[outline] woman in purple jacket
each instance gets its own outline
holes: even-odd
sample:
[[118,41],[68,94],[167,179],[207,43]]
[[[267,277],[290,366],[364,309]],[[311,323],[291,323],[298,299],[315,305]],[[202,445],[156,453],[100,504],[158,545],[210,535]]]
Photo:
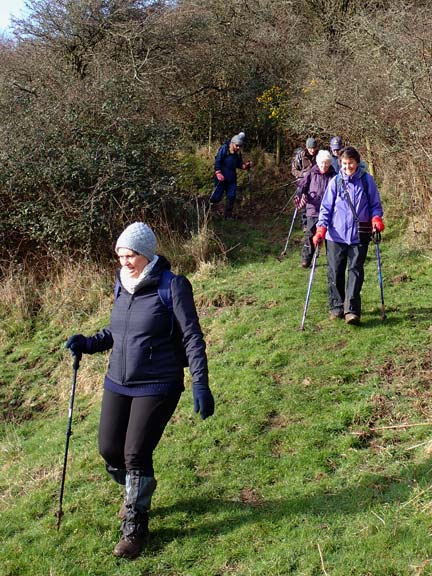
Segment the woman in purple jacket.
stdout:
[[[364,279],[364,267],[371,235],[374,230],[380,232],[384,231],[383,212],[378,190],[374,178],[360,166],[360,155],[354,147],[345,147],[340,154],[341,170],[328,186],[321,203],[316,233],[312,239],[314,246],[320,245],[325,239],[327,252],[328,286],[330,313],[331,319],[344,318],[347,324],[359,324],[361,315],[361,291]],[[348,276],[345,284],[345,275],[348,264]]]
[[323,195],[331,178],[335,176],[335,172],[332,166],[332,158],[330,152],[321,149],[316,156],[316,163],[306,174],[301,180],[294,198],[294,205],[299,209],[306,207],[306,227],[305,231],[304,242],[301,253],[301,264],[303,268],[309,268],[315,249],[312,239],[316,231],[316,226],[318,219],[319,211]]

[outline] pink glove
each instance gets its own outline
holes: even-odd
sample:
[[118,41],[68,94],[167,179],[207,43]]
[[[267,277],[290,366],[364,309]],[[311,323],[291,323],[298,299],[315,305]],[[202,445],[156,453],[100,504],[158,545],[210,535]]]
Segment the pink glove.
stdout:
[[225,178],[221,171],[219,170],[218,169],[215,173],[215,175],[218,181],[221,182],[225,180]]
[[315,247],[318,245],[320,246],[323,242],[324,241],[327,230],[328,229],[324,226],[318,226],[316,230],[316,232],[312,239],[312,242]]
[[306,198],[305,194],[300,195],[302,196],[294,196],[294,206],[298,209],[302,209],[306,204]]
[[372,229],[373,231],[376,230],[380,233],[384,231],[385,227],[381,217],[379,216],[374,216],[372,219]]

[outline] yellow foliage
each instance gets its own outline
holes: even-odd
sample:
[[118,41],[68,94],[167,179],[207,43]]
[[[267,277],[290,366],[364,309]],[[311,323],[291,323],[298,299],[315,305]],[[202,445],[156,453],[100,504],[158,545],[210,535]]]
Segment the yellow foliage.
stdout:
[[274,85],[264,91],[261,95],[257,97],[257,101],[261,104],[269,119],[277,123],[281,122],[287,115],[288,101],[288,92],[282,89],[281,87]]

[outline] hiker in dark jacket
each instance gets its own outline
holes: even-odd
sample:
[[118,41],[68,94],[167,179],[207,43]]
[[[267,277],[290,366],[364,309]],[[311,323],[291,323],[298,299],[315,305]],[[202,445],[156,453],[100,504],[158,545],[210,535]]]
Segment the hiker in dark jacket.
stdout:
[[148,537],[148,513],[156,483],[153,466],[153,453],[177,405],[183,390],[185,355],[192,377],[192,386],[195,411],[204,419],[214,413],[214,401],[209,386],[205,345],[196,310],[191,286],[186,277],[173,275],[170,271],[170,263],[162,256],[156,255],[156,237],[150,228],[142,222],[135,222],[126,228],[117,240],[116,251],[121,265],[109,326],[93,336],[74,335],[69,338],[66,345],[74,355],[91,354],[111,349],[108,369],[105,377],[99,431],[99,450],[106,463],[106,470],[116,482],[125,486],[125,496],[121,512],[122,520],[122,538],[113,550],[116,556],[133,558],[139,555]]
[[305,207],[306,215],[306,227],[303,246],[301,253],[301,263],[302,267],[307,268],[310,266],[315,249],[312,239],[316,231],[316,227],[322,198],[329,182],[335,175],[332,165],[331,154],[325,150],[320,150],[316,157],[316,162],[300,181],[294,199],[295,206],[299,209]]
[[292,161],[291,168],[292,175],[298,180],[304,176],[306,172],[312,168],[312,166],[316,164],[316,158],[318,151],[318,145],[316,139],[311,137],[306,140],[306,144],[305,148],[299,150],[299,151],[294,157]]
[[[329,302],[331,319],[344,318],[348,324],[359,324],[361,315],[361,291],[364,279],[364,264],[373,230],[384,231],[384,224],[382,220],[383,212],[378,190],[373,177],[362,169],[360,155],[354,147],[345,147],[340,154],[341,169],[338,175],[331,180],[322,199],[316,232],[313,238],[314,247],[326,240]],[[345,275],[348,264],[347,282],[345,286]]]
[[241,150],[244,144],[245,134],[240,132],[222,145],[219,149],[215,157],[214,167],[215,173],[214,181],[215,187],[210,199],[210,204],[216,204],[220,202],[225,192],[226,199],[224,215],[225,219],[232,219],[233,215],[233,209],[236,198],[237,188],[237,169],[250,170],[252,162],[243,162]]
[[342,140],[340,136],[335,136],[330,139],[329,146],[330,144],[330,150],[332,157],[332,165],[335,173],[338,173],[340,168],[339,160],[339,156],[341,151],[343,147]]
[[[306,140],[306,147],[298,151],[294,156],[291,166],[291,172],[296,180],[296,185],[316,163],[316,158],[318,151],[318,145],[316,139],[311,137]],[[303,231],[307,232],[307,218],[305,208],[300,209]]]

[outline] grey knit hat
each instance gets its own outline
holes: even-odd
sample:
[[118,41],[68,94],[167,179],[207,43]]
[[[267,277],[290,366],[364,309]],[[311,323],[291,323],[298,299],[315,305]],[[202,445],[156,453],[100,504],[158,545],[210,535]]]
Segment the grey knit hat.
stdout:
[[134,251],[144,256],[147,260],[152,261],[155,255],[157,242],[156,238],[150,227],[142,222],[136,222],[129,225],[120,235],[116,243],[116,251],[120,248],[126,248]]
[[306,148],[316,148],[318,147],[316,139],[312,137],[311,137],[306,140]]
[[236,145],[243,146],[244,144],[245,134],[244,132],[240,132],[232,137],[230,142]]

